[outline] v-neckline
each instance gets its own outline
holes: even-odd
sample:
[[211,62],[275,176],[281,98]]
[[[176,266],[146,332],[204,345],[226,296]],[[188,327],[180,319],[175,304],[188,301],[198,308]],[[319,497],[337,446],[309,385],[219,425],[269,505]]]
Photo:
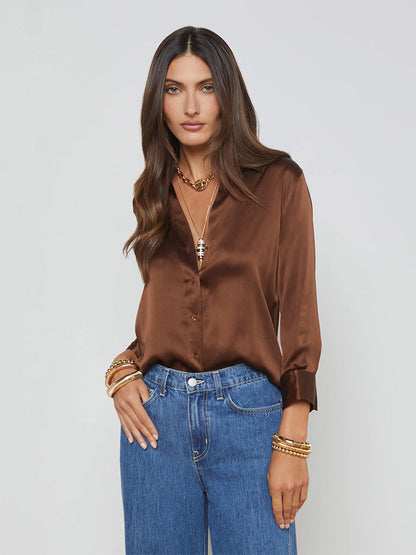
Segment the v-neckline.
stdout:
[[177,213],[181,215],[182,221],[187,229],[187,234],[192,246],[194,264],[197,272],[200,273],[204,270],[207,260],[210,256],[210,248],[214,240],[211,238],[210,233],[212,220],[211,216],[223,193],[223,189],[220,184],[216,192],[211,206],[209,210],[206,229],[204,237],[207,243],[208,248],[204,255],[200,268],[198,268],[198,259],[194,239],[190,225],[190,224],[177,195],[172,182],[170,182],[170,188],[177,206]]

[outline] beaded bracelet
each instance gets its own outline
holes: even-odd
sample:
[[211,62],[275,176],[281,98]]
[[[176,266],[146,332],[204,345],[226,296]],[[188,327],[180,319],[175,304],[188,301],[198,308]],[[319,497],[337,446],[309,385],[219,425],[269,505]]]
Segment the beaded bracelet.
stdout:
[[310,454],[310,450],[306,450],[294,447],[290,447],[286,444],[282,442],[277,442],[276,440],[272,440],[272,445],[277,446],[279,446],[283,448],[288,449],[295,453],[305,454],[308,455]]
[[307,459],[309,455],[295,452],[293,450],[286,448],[281,447],[278,445],[273,445],[273,449],[279,451],[284,452],[284,453],[296,456]]

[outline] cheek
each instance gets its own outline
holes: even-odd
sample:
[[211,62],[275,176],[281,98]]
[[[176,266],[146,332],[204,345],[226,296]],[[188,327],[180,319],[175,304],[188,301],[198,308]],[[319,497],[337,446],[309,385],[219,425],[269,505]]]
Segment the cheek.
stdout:
[[164,97],[163,102],[163,112],[165,116],[168,120],[173,118],[175,113],[175,107],[170,97]]
[[207,112],[214,121],[220,118],[220,106],[215,96],[209,103],[206,108],[207,108]]

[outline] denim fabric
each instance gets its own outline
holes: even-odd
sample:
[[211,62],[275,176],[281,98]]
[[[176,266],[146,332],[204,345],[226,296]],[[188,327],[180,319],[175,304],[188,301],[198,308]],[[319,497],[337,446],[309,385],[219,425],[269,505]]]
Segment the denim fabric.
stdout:
[[158,447],[154,449],[149,445],[144,451],[135,440],[131,445],[121,427],[120,462],[125,531],[126,555],[204,555],[208,553],[208,524],[213,555],[297,555],[295,521],[286,529],[281,529],[275,521],[267,479],[267,473],[272,453],[271,441],[273,433],[278,431],[282,415],[282,390],[271,383],[265,374],[244,363],[201,373],[184,372],[153,363],[143,377],[151,396],[143,404],[159,433]]

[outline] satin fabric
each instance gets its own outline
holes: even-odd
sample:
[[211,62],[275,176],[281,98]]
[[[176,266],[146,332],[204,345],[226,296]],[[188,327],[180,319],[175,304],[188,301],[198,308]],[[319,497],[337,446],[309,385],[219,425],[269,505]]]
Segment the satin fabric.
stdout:
[[210,211],[206,239],[208,246],[199,271],[190,225],[171,184],[169,188],[169,202],[172,225],[168,234],[150,262],[150,279],[144,288],[139,304],[135,326],[136,337],[122,355],[134,357],[143,374],[155,362],[181,371],[200,372],[219,369],[238,363],[245,363],[262,372],[282,391],[283,408],[298,400],[308,400],[311,410],[318,410],[316,376],[322,347],[317,301],[315,271],[315,246],[312,201],[303,171],[293,159],[285,157],[260,170],[244,170],[243,174],[247,185],[263,203],[261,207],[250,199],[237,201],[220,186]]

